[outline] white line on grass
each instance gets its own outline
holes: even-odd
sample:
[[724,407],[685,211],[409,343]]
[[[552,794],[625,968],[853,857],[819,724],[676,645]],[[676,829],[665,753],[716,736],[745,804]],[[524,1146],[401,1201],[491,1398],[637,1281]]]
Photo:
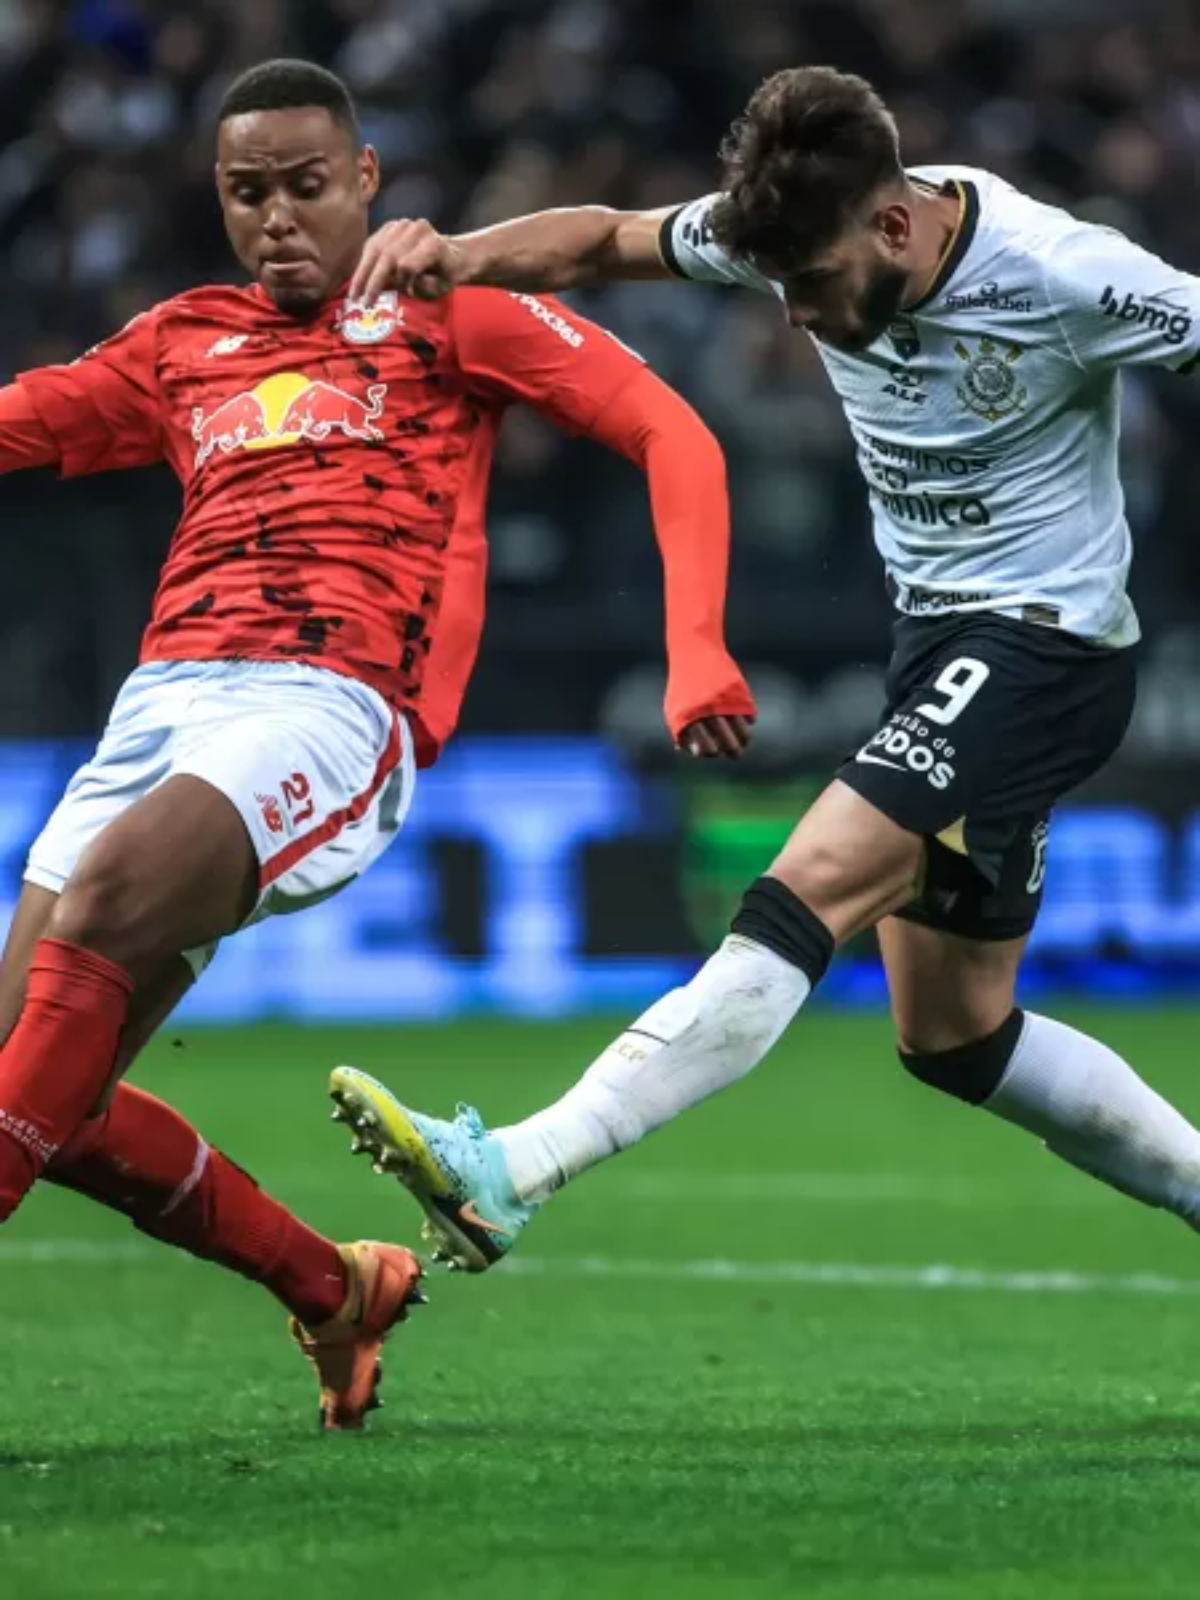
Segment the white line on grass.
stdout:
[[765,1286],[842,1287],[870,1289],[967,1290],[1019,1294],[1075,1294],[1183,1296],[1200,1295],[1200,1281],[1148,1273],[1128,1274],[1085,1273],[1067,1269],[1000,1272],[935,1263],[919,1265],[892,1265],[785,1260],[760,1262],[728,1259],[656,1261],[602,1257],[546,1258],[515,1257],[500,1269],[505,1275],[718,1282]]
[[1102,1189],[1068,1180],[1062,1189],[1026,1191],[1015,1185],[981,1182],[963,1178],[923,1178],[901,1173],[836,1171],[777,1172],[697,1174],[664,1172],[608,1179],[605,1194],[609,1201],[695,1204],[752,1201],[788,1201],[840,1205],[872,1205],[884,1202],[967,1208],[985,1205],[1060,1207],[1091,1206],[1104,1197]]
[[[944,1264],[893,1265],[792,1260],[760,1261],[718,1259],[648,1260],[603,1257],[553,1258],[518,1256],[504,1263],[495,1275],[497,1280],[529,1278],[686,1281],[754,1285],[938,1291],[952,1290],[1018,1294],[1200,1296],[1200,1279],[1183,1279],[1153,1273],[1109,1274],[1061,1270],[992,1271]],[[0,1263],[28,1264],[150,1262],[162,1253],[151,1245],[135,1241],[65,1238],[0,1239]]]
[[134,1239],[126,1240],[71,1238],[0,1238],[0,1263],[13,1262],[28,1264],[88,1263],[112,1264],[145,1260],[158,1252],[151,1246]]

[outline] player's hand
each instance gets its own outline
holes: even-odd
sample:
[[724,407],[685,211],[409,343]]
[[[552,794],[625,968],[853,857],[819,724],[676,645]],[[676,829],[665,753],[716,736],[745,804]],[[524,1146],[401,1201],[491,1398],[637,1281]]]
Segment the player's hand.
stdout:
[[442,235],[427,221],[405,219],[386,223],[368,238],[349,287],[349,299],[369,305],[385,291],[392,290],[418,299],[433,300],[445,296],[461,281],[464,265],[463,252],[452,240]]
[[663,712],[677,748],[698,759],[739,759],[748,747],[757,710],[755,700],[746,679],[722,643],[698,646],[690,640],[685,654],[678,649],[670,665]]
[[750,744],[752,719],[741,715],[714,715],[698,719],[690,724],[680,733],[678,747],[697,759],[739,759]]

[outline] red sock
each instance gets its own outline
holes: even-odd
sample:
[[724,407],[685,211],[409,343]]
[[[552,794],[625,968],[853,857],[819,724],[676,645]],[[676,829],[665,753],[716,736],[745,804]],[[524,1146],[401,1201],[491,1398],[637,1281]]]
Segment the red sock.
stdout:
[[213,1150],[178,1112],[152,1095],[121,1083],[106,1114],[85,1124],[45,1172],[46,1179],[80,1192],[128,1216],[141,1231],[203,1259],[215,1262],[268,1287],[301,1322],[315,1325],[336,1315],[346,1297],[345,1267],[336,1245],[307,1227],[219,1151]]
[[29,969],[26,997],[20,1016],[0,1055],[0,1222],[12,1214],[60,1146],[74,1133],[102,1092],[112,1071],[133,985],[122,966],[70,942],[44,938],[36,944]]

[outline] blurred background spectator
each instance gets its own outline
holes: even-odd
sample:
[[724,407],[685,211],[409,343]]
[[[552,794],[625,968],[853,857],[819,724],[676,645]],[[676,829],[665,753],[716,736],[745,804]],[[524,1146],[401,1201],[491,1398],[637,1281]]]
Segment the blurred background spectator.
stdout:
[[[201,280],[233,276],[212,188],[213,111],[232,73],[271,54],[299,54],[325,61],[349,81],[386,172],[378,218],[413,213],[458,228],[553,204],[660,205],[711,189],[720,134],[761,78],[782,65],[824,60],[871,77],[899,115],[907,160],[983,164],[1038,195],[1118,226],[1184,268],[1200,269],[1200,6],[1189,0],[1112,0],[718,0],[0,0],[0,350],[4,372],[73,356],[147,304]],[[729,452],[736,527],[730,636],[780,715],[765,718],[767,759],[849,741],[874,710],[889,615],[847,433],[812,352],[767,302],[706,288],[632,285],[581,297],[581,305],[645,354],[707,417]],[[491,516],[494,597],[486,655],[467,712],[470,727],[566,731],[606,726],[647,747],[661,738],[656,680],[661,634],[657,561],[638,474],[590,446],[564,441],[532,417],[510,419]],[[61,734],[94,729],[131,661],[177,500],[165,471],[53,486],[41,476],[6,483],[7,578],[0,603],[0,735]],[[1193,380],[1132,377],[1126,383],[1126,478],[1138,549],[1135,590],[1152,644],[1144,715],[1133,741],[1200,754],[1200,725],[1172,693],[1200,657],[1200,550],[1191,515],[1200,498],[1200,394]],[[807,717],[782,715],[801,697]]]

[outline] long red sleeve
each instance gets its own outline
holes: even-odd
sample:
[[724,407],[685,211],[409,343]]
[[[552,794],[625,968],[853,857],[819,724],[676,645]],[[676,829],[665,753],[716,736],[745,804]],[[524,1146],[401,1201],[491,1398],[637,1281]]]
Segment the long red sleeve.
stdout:
[[165,415],[156,366],[156,334],[160,307],[133,318],[123,329],[69,364],[45,366],[18,374],[18,384],[56,445],[55,458],[66,477],[152,464],[164,459]]
[[724,616],[730,533],[724,456],[717,442],[689,404],[645,367],[610,402],[591,429],[591,436],[638,463],[648,476],[655,529],[664,567],[668,677],[665,716],[676,740],[690,723],[711,715],[754,715],[756,707],[747,684],[724,645]]
[[0,387],[0,472],[4,473],[27,468],[60,464],[59,444],[39,416],[29,396],[20,383]]
[[708,715],[753,715],[755,708],[751,692],[725,648],[723,621],[729,550],[729,512],[723,457],[719,445],[692,408],[616,338],[553,298],[468,288],[455,294],[453,316],[460,369],[484,392],[530,404],[565,429],[586,434],[635,461],[648,475],[655,527],[665,573],[668,669],[666,720],[676,740],[689,723]]

